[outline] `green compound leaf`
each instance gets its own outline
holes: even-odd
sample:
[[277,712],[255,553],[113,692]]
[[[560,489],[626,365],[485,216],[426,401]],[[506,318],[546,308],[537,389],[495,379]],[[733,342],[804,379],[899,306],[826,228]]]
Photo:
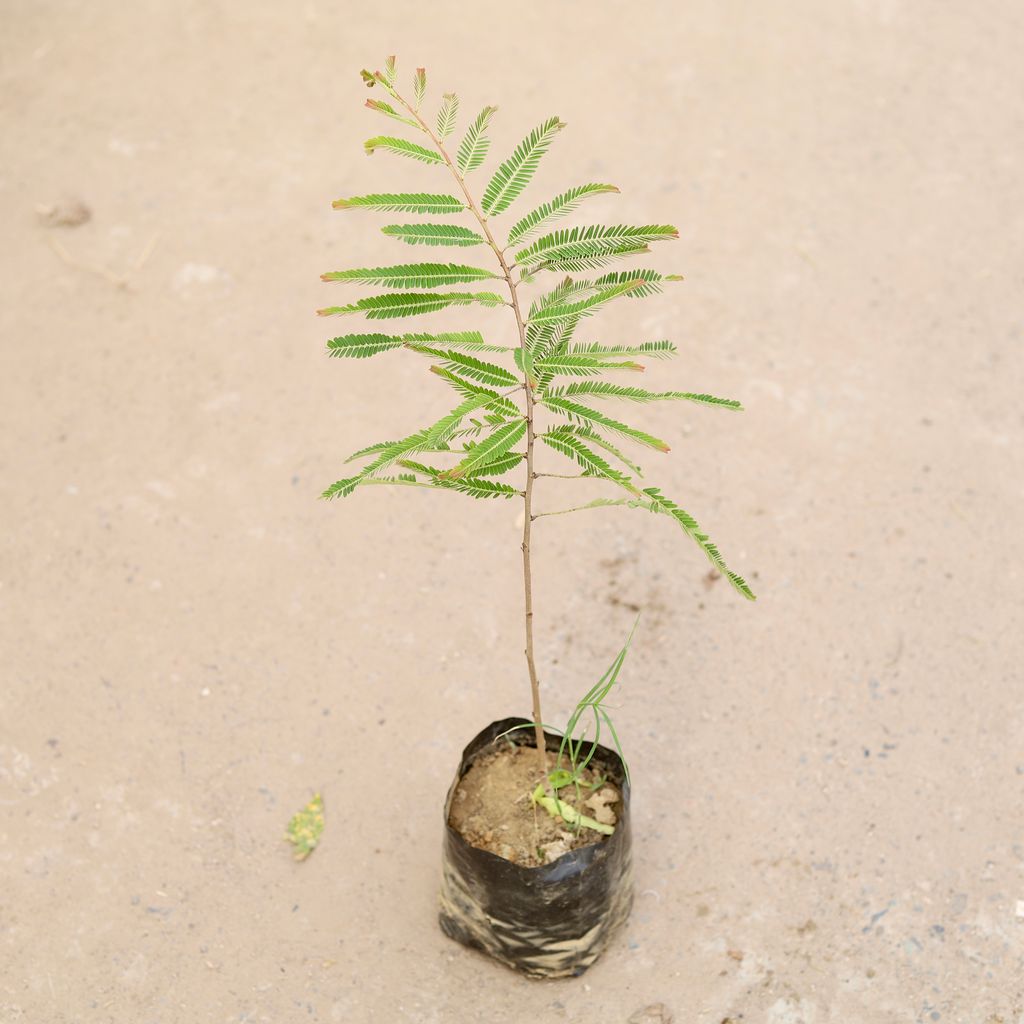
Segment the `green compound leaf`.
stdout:
[[457,152],[457,164],[460,172],[464,175],[470,171],[475,169],[483,162],[491,142],[484,134],[497,107],[491,106],[486,106],[466,132]]
[[288,825],[285,839],[294,845],[294,859],[303,862],[318,845],[324,828],[324,806],[322,797],[318,792],[304,808],[293,816]]
[[427,81],[426,80],[426,73],[424,68],[417,68],[415,73],[414,80],[415,107],[418,112],[425,94]]
[[517,252],[515,258],[518,265],[561,270],[564,265],[573,264],[573,269],[582,269],[588,266],[595,266],[608,259],[645,251],[650,243],[677,238],[678,230],[670,225],[649,225],[633,226],[623,225],[605,226],[596,225],[588,227],[558,230],[542,237],[528,247]]
[[415,121],[402,115],[386,102],[374,99],[367,99],[366,106],[370,109],[374,110],[394,119],[406,125],[419,129],[419,124]]
[[603,184],[587,184],[570,189],[538,207],[519,221],[510,229],[507,240],[509,246],[519,244],[545,224],[568,214],[576,209],[582,200],[588,196],[605,193],[618,193],[619,189],[613,185]]
[[603,289],[584,299],[570,303],[554,303],[546,306],[531,317],[529,323],[535,325],[571,320],[592,315],[597,309],[611,300],[644,285],[643,281],[630,279],[622,283]]
[[743,577],[729,569],[717,547],[703,531],[691,515],[662,494],[658,488],[651,487],[642,490],[649,500],[649,507],[651,511],[667,515],[674,519],[680,526],[698,545],[704,552],[713,566],[726,577],[737,592],[750,600],[756,600],[756,596]]
[[364,144],[364,148],[367,155],[371,155],[378,149],[382,149],[430,164],[442,164],[444,160],[440,153],[400,138],[381,136],[368,139]]
[[563,398],[546,395],[540,400],[546,408],[564,415],[574,422],[593,428],[600,427],[662,452],[668,452],[670,448],[666,442],[643,431],[616,420],[579,403]]
[[683,280],[682,275],[664,275],[650,269],[639,269],[630,271],[606,273],[592,282],[592,286],[596,288],[606,288],[632,280],[636,285],[629,293],[630,298],[640,298],[655,294],[662,293],[661,282],[675,282]]
[[481,203],[484,212],[492,216],[502,213],[518,197],[534,175],[540,160],[549,147],[554,137],[566,125],[556,115],[538,126],[519,145],[510,158],[501,164],[486,188]]
[[381,229],[384,234],[401,240],[411,245],[448,246],[467,247],[486,243],[484,237],[470,229],[457,225],[435,224],[407,224],[405,225],[388,225]]
[[569,353],[583,355],[597,359],[619,358],[637,356],[658,359],[666,359],[677,355],[677,347],[670,341],[664,340],[644,342],[634,346],[607,346],[596,343],[581,343],[569,345]]
[[493,293],[398,293],[367,297],[345,306],[329,307],[316,311],[323,316],[362,313],[369,319],[385,319],[417,315],[437,311],[453,305],[464,305],[478,303],[489,306],[501,305],[505,301]]
[[322,281],[348,281],[379,285],[392,288],[431,288],[488,279],[496,279],[500,276],[486,269],[469,266],[452,264],[423,263],[330,272],[320,276]]
[[444,141],[454,130],[459,104],[458,97],[453,93],[446,93],[443,97],[443,103],[437,119],[437,133],[440,140]]
[[740,401],[717,397],[709,394],[671,391],[659,392],[601,381],[588,381],[567,386],[547,389],[545,395],[552,398],[573,398],[579,396],[590,396],[599,398],[618,399],[643,403],[668,400],[682,400],[734,410],[743,410]]
[[503,425],[471,449],[460,463],[441,474],[441,479],[456,479],[470,475],[505,455],[524,435],[527,428],[525,420],[519,420]]
[[361,208],[392,212],[406,212],[424,214],[457,214],[466,209],[465,205],[453,196],[442,194],[414,193],[385,193],[337,199],[331,205],[336,209]]

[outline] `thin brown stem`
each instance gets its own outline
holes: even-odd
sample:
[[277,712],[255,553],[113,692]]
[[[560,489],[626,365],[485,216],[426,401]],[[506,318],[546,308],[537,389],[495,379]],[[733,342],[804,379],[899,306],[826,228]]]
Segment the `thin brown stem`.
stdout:
[[[531,549],[532,505],[534,479],[534,448],[535,444],[533,391],[528,375],[524,373],[523,387],[526,398],[526,480],[524,493],[524,521],[522,545],[525,610],[525,653],[530,681],[535,739],[542,772],[546,773],[545,741],[542,723],[539,680],[537,676],[534,651]],[[413,106],[397,93],[392,92],[396,99],[411,113],[422,129],[430,138],[454,176],[466,200],[467,208],[472,212],[497,260],[509,291],[524,359],[527,353],[526,329],[517,294],[517,282],[513,279],[511,266],[506,262],[503,249],[496,243],[487,221],[468,190],[464,178],[439,139]]]

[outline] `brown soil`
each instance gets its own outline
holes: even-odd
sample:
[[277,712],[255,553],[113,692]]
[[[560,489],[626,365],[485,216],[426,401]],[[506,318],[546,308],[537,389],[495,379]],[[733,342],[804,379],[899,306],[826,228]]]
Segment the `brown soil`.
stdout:
[[[560,818],[552,817],[545,809],[534,804],[530,797],[539,780],[537,753],[534,747],[508,746],[477,759],[460,781],[453,798],[449,822],[472,846],[483,849],[523,866],[541,866],[572,850],[603,841],[604,835],[586,827],[576,831]],[[608,824],[616,824],[620,790],[611,782],[599,782],[604,776],[599,765],[596,772],[587,767],[582,774],[580,801],[582,814]],[[559,791],[559,799],[573,808],[578,807],[574,787],[568,786]],[[549,751],[547,757],[549,771],[556,767],[557,755]]]

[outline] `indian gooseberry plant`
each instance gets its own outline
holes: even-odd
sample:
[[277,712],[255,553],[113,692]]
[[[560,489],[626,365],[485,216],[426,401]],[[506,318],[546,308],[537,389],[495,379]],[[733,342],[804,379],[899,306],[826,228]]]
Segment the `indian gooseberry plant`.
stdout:
[[[324,316],[361,315],[373,321],[408,318],[460,305],[500,309],[514,319],[518,343],[510,346],[489,343],[479,331],[344,334],[326,343],[333,358],[364,358],[400,349],[429,358],[431,372],[458,395],[457,405],[440,419],[399,439],[369,445],[348,458],[362,467],[325,489],[324,499],[342,498],[367,485],[393,485],[445,490],[478,499],[522,500],[524,506],[522,556],[525,603],[525,651],[538,749],[544,751],[540,690],[534,650],[532,527],[541,517],[601,507],[622,506],[663,515],[674,521],[743,597],[755,598],[745,579],[727,567],[719,550],[691,515],[656,487],[643,485],[641,468],[618,446],[624,441],[662,453],[670,449],[664,441],[598,408],[607,402],[685,401],[732,411],[741,403],[700,392],[654,391],[604,378],[643,371],[643,360],[669,358],[678,351],[669,339],[623,345],[577,340],[581,324],[614,300],[646,298],[679,278],[649,269],[603,270],[626,259],[649,253],[651,244],[679,237],[676,227],[660,224],[554,227],[589,198],[619,191],[612,184],[578,184],[528,211],[500,234],[498,225],[522,194],[564,124],[556,115],[537,125],[493,172],[481,192],[469,184],[489,153],[488,128],[497,108],[487,105],[467,126],[456,148],[451,142],[460,105],[455,93],[445,93],[435,118],[425,113],[426,73],[416,69],[410,97],[397,85],[395,59],[389,56],[382,71],[360,72],[368,88],[378,87],[388,99],[368,98],[366,106],[411,131],[415,141],[392,135],[377,135],[364,143],[367,155],[381,151],[448,170],[452,180],[451,192],[374,193],[335,200],[333,208],[463,219],[389,224],[382,233],[410,246],[484,250],[491,265],[427,261],[325,273],[324,281],[376,286],[387,291],[317,311]],[[540,478],[565,476],[605,481],[616,494],[560,511],[535,511],[535,489]],[[563,460],[574,473],[537,471],[538,442]],[[537,289],[527,307],[524,290]]]

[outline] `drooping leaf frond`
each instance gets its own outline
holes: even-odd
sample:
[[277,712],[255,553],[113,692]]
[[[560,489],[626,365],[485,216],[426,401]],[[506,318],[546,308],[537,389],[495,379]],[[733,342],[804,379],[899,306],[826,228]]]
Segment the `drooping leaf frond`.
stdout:
[[489,306],[501,305],[505,302],[501,297],[492,293],[470,293],[453,292],[449,293],[397,293],[366,297],[346,306],[328,307],[317,311],[320,316],[362,313],[369,319],[388,319],[429,313],[455,305],[466,305],[477,303]]
[[555,353],[541,357],[535,363],[535,368],[538,372],[552,375],[589,376],[599,375],[615,369],[637,372],[643,372],[644,368],[641,364],[631,361],[614,362],[585,355],[579,355],[572,353]]
[[470,475],[505,455],[521,440],[526,431],[525,417],[498,427],[494,432],[471,448],[464,459],[455,466],[439,474],[442,479],[456,479]]
[[453,264],[421,263],[331,272],[322,275],[321,279],[325,281],[348,281],[397,288],[432,288],[487,279],[498,279],[499,275],[482,268]]
[[403,347],[403,338],[379,334],[351,334],[330,339],[327,343],[328,353],[330,357],[357,358],[366,358],[387,351]]
[[724,575],[739,593],[751,600],[755,600],[756,596],[743,577],[729,569],[717,547],[710,539],[708,535],[702,532],[696,520],[688,513],[662,494],[658,488],[651,487],[643,490],[651,504],[651,510],[671,516],[694,541],[700,546],[716,569]]
[[498,108],[492,106],[486,106],[468,129],[458,149],[456,161],[460,172],[464,175],[478,167],[483,162],[491,142],[484,134],[489,124],[491,118]]
[[415,73],[414,80],[415,109],[418,111],[420,107],[426,91],[426,74],[424,68],[417,68]]
[[336,209],[344,209],[358,207],[382,211],[427,214],[458,214],[466,209],[465,205],[453,196],[421,193],[389,193],[387,194],[373,194],[335,200],[331,205]]
[[642,403],[666,400],[683,400],[735,410],[743,410],[740,401],[720,398],[706,394],[673,391],[653,392],[638,388],[601,381],[587,381],[549,389],[545,393],[545,397],[564,398],[572,398],[580,396],[590,396],[599,398],[620,399]]
[[608,273],[597,278],[591,283],[594,288],[606,288],[629,281],[639,282],[638,286],[633,288],[629,293],[630,298],[640,298],[661,293],[661,282],[674,282],[683,280],[682,275],[663,275],[651,269],[633,270]]
[[558,230],[542,237],[516,254],[516,263],[521,266],[550,269],[565,261],[585,261],[619,255],[630,255],[654,242],[678,237],[678,230],[671,225],[613,226],[592,225]]
[[470,355],[454,351],[443,353],[447,360],[445,367],[486,385],[505,388],[513,387],[521,383],[514,373],[499,365],[478,359]]
[[411,245],[446,246],[468,247],[486,243],[482,235],[462,226],[439,224],[407,224],[403,225],[388,225],[381,229],[385,235],[397,238]]
[[601,427],[642,444],[663,452],[668,452],[670,449],[667,443],[643,431],[606,416],[598,411],[568,399],[544,395],[540,400],[546,408],[564,415],[574,422],[594,427]]
[[367,99],[366,104],[368,108],[379,112],[406,125],[419,129],[420,125],[415,121],[400,114],[386,102],[374,99]]
[[643,285],[642,281],[627,280],[623,283],[603,289],[584,299],[569,303],[557,303],[545,306],[532,316],[531,321],[534,325],[550,322],[571,320],[592,315],[597,309],[613,299]]
[[609,346],[596,343],[577,343],[570,345],[569,352],[573,354],[585,355],[595,359],[613,359],[627,357],[644,357],[658,359],[670,358],[678,354],[677,347],[669,340],[658,340],[639,344],[634,346]]
[[451,134],[454,129],[457,116],[459,103],[458,98],[454,93],[445,93],[443,97],[443,103],[437,118],[437,135],[442,142]]
[[543,204],[521,219],[510,229],[507,240],[508,246],[513,246],[522,242],[546,223],[562,217],[575,210],[583,199],[589,196],[604,193],[619,193],[619,188],[605,184],[588,184],[575,187],[557,196],[552,200]]
[[539,435],[539,440],[583,468],[585,474],[603,478],[613,482],[635,495],[641,494],[627,475],[614,468],[574,433],[564,428],[555,428]]
[[549,147],[554,137],[565,125],[556,115],[538,126],[520,144],[509,159],[500,165],[485,190],[481,205],[484,212],[492,216],[502,213],[521,193],[534,174],[541,158]]
[[367,140],[364,144],[364,148],[367,155],[371,155],[379,148],[430,164],[443,164],[443,158],[439,152],[396,137],[379,136]]

